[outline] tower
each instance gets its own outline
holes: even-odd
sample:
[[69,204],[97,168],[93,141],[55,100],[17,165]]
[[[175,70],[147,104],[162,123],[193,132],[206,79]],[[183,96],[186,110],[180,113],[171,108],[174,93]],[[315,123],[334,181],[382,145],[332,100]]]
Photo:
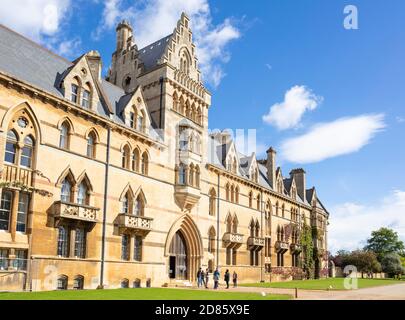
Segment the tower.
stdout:
[[127,20],[123,20],[123,21],[119,23],[116,29],[116,39],[117,43],[116,44],[116,51],[117,53],[122,51],[123,50],[128,48],[128,46],[131,46],[134,41],[133,40],[133,30],[130,24]]

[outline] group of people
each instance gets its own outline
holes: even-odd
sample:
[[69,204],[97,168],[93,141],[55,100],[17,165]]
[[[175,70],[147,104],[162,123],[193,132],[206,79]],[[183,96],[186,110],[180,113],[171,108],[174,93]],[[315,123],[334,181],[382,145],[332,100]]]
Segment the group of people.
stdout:
[[[205,271],[201,268],[200,267],[197,273],[197,284],[198,288],[202,287],[203,286],[207,289],[208,289],[209,277],[209,271],[208,267]],[[220,273],[217,267],[213,273],[214,286],[213,289],[218,289],[220,277]],[[226,284],[226,289],[229,289],[230,278],[230,274],[229,269],[226,269],[224,276],[224,280]],[[238,276],[235,270],[232,275],[233,288],[237,287]]]

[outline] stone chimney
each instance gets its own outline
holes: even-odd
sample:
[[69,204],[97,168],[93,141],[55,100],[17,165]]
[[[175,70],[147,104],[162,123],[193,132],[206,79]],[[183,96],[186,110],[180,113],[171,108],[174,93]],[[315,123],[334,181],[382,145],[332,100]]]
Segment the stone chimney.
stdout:
[[295,181],[297,188],[297,193],[301,198],[304,202],[305,201],[306,189],[306,173],[303,168],[299,168],[297,169],[293,169],[290,173],[290,177],[295,179]]
[[267,151],[267,160],[266,164],[267,170],[267,177],[273,189],[275,189],[276,171],[276,152],[271,146]]
[[101,74],[102,66],[101,57],[98,51],[93,50],[93,51],[88,52],[86,55],[89,66],[94,78],[100,81],[101,79]]
[[129,22],[125,20],[124,20],[120,23],[119,23],[116,29],[116,33],[117,43],[116,52],[120,52],[127,47],[128,40],[132,41],[133,43],[133,30]]

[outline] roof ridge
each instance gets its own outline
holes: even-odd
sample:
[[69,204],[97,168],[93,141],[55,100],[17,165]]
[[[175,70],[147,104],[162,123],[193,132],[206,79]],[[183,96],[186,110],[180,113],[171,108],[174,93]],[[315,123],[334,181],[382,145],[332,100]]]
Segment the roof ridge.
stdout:
[[49,49],[27,37],[16,31],[8,27],[1,23],[0,24],[0,28],[2,28],[20,37],[34,45],[40,49],[49,53],[57,58],[58,58],[70,64],[74,64],[72,62],[65,58],[57,54]]

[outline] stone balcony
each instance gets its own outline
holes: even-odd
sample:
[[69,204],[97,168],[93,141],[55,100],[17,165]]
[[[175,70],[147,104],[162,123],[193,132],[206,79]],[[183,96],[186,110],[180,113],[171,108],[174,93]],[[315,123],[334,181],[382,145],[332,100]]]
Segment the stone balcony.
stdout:
[[68,203],[60,201],[56,201],[53,206],[54,210],[54,216],[57,220],[66,219],[79,221],[92,223],[96,223],[98,218],[97,215],[99,208],[71,203]]
[[32,170],[28,168],[24,168],[13,165],[8,164],[4,164],[3,169],[0,174],[0,179],[3,181],[11,183],[18,183],[28,187],[32,187],[33,174]]
[[302,246],[300,244],[292,243],[290,246],[290,248],[291,252],[296,253],[298,253],[302,251]]
[[201,197],[201,193],[200,189],[187,185],[181,185],[179,184],[175,186],[175,195],[176,201],[179,206],[182,210],[189,211],[191,211],[195,204],[199,201]]
[[276,241],[275,246],[275,247],[278,252],[281,251],[287,251],[289,248],[289,244],[287,242],[281,241]]
[[249,248],[253,248],[260,249],[265,246],[265,239],[260,237],[249,237],[248,240],[247,244]]
[[119,214],[116,221],[116,225],[117,225],[119,229],[136,233],[141,234],[146,234],[152,230],[152,224],[153,218],[146,217],[142,216],[138,216],[129,214],[128,214],[123,213]]
[[230,248],[239,248],[243,243],[243,234],[233,233],[228,232],[224,234],[223,238],[224,246]]

